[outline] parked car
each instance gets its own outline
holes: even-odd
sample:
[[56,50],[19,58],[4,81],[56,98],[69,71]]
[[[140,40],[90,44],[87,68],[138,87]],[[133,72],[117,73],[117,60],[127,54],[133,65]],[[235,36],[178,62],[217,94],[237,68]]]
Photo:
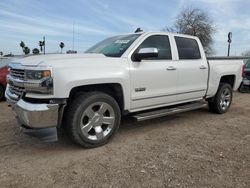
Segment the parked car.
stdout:
[[250,92],[250,58],[245,64],[243,72],[243,78],[244,78],[239,88],[239,91],[242,92]]
[[119,128],[121,116],[129,114],[137,120],[141,121],[186,111],[202,108],[208,104],[210,111],[219,114],[227,113],[232,101],[232,91],[238,89],[242,79],[243,60],[235,59],[213,59],[207,60],[201,42],[197,37],[185,35],[160,32],[142,32],[111,37],[93,46],[83,54],[74,54],[35,56],[17,60],[9,65],[10,69],[9,82],[5,95],[8,102],[12,105],[17,117],[17,123],[25,129],[37,131],[60,128],[65,125],[73,141],[84,147],[90,148],[100,146],[107,143]]
[[4,98],[4,94],[7,83],[6,81],[6,77],[8,73],[7,61],[4,61],[0,59],[0,100],[1,102]]

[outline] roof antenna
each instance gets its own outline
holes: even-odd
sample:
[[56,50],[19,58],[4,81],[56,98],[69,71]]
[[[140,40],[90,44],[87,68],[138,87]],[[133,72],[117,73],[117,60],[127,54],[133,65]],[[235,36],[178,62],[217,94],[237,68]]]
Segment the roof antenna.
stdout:
[[73,29],[72,33],[73,31],[72,36],[72,49],[74,52],[75,42],[75,22],[73,22]]
[[143,32],[143,31],[140,27],[136,29],[135,32],[136,33]]

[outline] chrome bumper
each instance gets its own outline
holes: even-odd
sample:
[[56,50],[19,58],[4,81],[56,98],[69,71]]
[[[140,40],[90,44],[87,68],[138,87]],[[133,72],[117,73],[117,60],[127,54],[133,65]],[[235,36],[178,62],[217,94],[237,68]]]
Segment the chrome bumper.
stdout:
[[10,91],[6,90],[5,96],[7,101],[12,107],[17,116],[17,119],[18,123],[23,125],[29,128],[37,129],[46,128],[57,127],[59,118],[59,104],[35,104],[27,102],[21,99],[16,102],[8,92]]
[[22,124],[27,126],[31,128],[43,128],[56,127],[58,123],[58,113],[59,105],[57,104],[34,104],[23,101],[25,100],[20,99],[13,108],[14,111],[17,115],[17,117]]

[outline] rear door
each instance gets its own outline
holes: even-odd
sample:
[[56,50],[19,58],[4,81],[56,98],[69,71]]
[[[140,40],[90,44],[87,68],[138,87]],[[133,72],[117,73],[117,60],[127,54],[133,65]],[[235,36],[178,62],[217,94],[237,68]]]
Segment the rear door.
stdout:
[[175,40],[178,53],[178,59],[179,57],[178,64],[179,64],[178,69],[178,74],[177,83],[178,87],[177,92],[179,93],[178,98],[179,101],[182,101],[198,99],[204,97],[207,89],[208,71],[208,64],[201,45],[195,38],[190,38],[175,36]]

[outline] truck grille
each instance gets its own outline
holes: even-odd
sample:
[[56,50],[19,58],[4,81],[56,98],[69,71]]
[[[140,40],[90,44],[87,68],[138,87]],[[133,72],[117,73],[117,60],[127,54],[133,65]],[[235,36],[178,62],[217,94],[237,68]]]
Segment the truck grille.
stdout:
[[[17,95],[18,97],[19,98],[20,98],[25,90],[23,86],[20,86],[20,82],[24,81],[25,77],[25,70],[23,69],[18,69],[10,68],[10,75],[13,79],[13,80],[9,82],[9,91],[13,94]],[[15,79],[19,81],[19,84],[14,81]]]
[[12,69],[11,67],[10,71],[10,75],[14,78],[17,78],[21,80],[24,80],[25,75],[25,71],[20,69]]

